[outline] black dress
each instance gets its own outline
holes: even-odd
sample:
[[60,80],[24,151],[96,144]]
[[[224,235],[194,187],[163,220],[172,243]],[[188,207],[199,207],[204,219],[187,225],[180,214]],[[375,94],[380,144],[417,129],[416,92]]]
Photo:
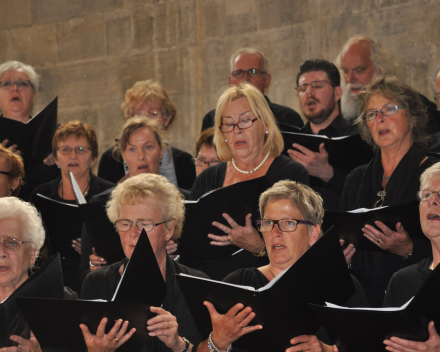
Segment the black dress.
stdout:
[[[175,278],[175,273],[183,273],[194,276],[208,278],[207,275],[198,271],[176,263],[167,256],[166,279],[167,291],[164,300],[162,308],[168,311],[175,316],[179,325],[178,330],[179,336],[186,337],[192,344],[200,342],[202,338],[192,317],[183,295],[179,287]],[[82,299],[89,300],[98,299],[111,300],[121,278],[119,271],[120,266],[124,263],[127,263],[128,259],[122,261],[94,271],[87,275],[84,281],[80,297]],[[153,351],[157,352],[168,351],[172,351],[156,337],[147,339],[141,351]]]

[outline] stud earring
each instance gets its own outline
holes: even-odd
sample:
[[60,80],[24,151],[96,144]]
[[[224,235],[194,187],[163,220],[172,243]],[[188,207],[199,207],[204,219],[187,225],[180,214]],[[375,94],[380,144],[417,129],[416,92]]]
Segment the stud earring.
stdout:
[[265,134],[268,134],[268,131],[265,131]]
[[227,139],[225,139],[226,144],[227,143]]

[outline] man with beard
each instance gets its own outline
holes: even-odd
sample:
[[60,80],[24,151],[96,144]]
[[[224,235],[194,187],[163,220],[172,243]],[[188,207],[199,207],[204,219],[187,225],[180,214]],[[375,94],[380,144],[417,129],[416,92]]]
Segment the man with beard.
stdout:
[[[316,134],[334,137],[353,135],[358,133],[358,128],[341,116],[339,106],[342,90],[340,86],[340,73],[335,65],[323,59],[309,59],[300,64],[300,71],[297,75],[297,89],[302,110],[308,121],[301,131],[307,134]],[[308,171],[312,188],[321,194],[326,209],[338,209],[340,197],[344,183],[349,171],[329,164],[328,155],[323,142],[318,153],[314,152],[294,142],[293,147],[298,150],[288,150],[290,157],[304,166]]]

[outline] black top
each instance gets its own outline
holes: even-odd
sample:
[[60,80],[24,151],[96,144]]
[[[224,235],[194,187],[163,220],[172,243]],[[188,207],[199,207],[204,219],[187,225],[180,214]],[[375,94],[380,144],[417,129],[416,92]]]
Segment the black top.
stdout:
[[[188,153],[177,148],[171,147],[171,151],[177,179],[177,185],[184,190],[189,190],[191,189],[196,178],[195,166],[191,163],[192,156]],[[98,176],[116,184],[125,174],[123,163],[121,157],[117,161],[113,156],[113,151],[115,147],[111,147],[104,152],[101,157],[98,170]]]
[[[206,274],[179,264],[167,257],[166,278],[167,291],[164,300],[162,308],[166,310],[175,316],[179,325],[178,330],[179,335],[186,338],[193,344],[203,340],[196,327],[195,323],[187,306],[185,299],[175,278],[175,273],[182,273],[200,277],[209,278]],[[118,284],[121,278],[119,271],[120,266],[128,261],[127,258],[122,261],[94,271],[87,275],[84,281],[80,297],[82,299],[90,300],[97,299],[111,300],[116,290]],[[165,351],[171,351],[157,337],[147,339],[141,351],[154,351],[158,352]]]
[[[297,112],[292,109],[288,107],[272,103],[265,94],[265,98],[271,110],[275,117],[276,123],[282,123],[298,127],[302,127],[304,125],[303,121],[301,117]],[[215,109],[208,112],[204,117],[202,122],[202,126],[201,130],[202,132],[207,129],[214,126]]]
[[400,307],[411,299],[419,290],[428,277],[433,272],[429,268],[432,263],[433,259],[432,257],[428,257],[417,263],[400,270],[393,275],[388,285],[383,304],[384,307]]
[[[327,182],[325,182],[319,178],[310,176],[310,182],[312,189],[320,193],[323,199],[325,209],[338,210],[339,208],[340,198],[345,181],[347,176],[351,170],[345,169],[332,165],[334,174],[332,178]],[[318,135],[324,135],[328,137],[337,137],[354,135],[359,133],[358,126],[353,124],[341,115],[338,115],[331,123],[330,125],[318,132]],[[310,126],[310,122],[307,122],[305,126],[301,130],[302,133],[309,134],[313,134],[312,130]]]

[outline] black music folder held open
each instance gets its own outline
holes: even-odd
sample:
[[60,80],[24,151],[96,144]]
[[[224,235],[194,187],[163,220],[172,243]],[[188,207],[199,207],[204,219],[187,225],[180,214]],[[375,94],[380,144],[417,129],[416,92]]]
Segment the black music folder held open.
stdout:
[[102,318],[106,316],[109,320],[106,327],[107,333],[112,327],[117,319],[129,320],[128,332],[132,327],[136,328],[136,333],[117,351],[139,351],[145,340],[149,338],[146,323],[148,319],[157,315],[150,312],[150,306],[160,306],[165,296],[166,290],[166,285],[157,263],[154,253],[146,233],[142,231],[131,258],[127,265],[116,294],[114,300],[110,302],[103,301],[67,300],[61,300],[30,298],[19,298],[18,302],[34,334],[42,347],[59,349],[69,351],[87,351],[82,333],[79,327],[81,323],[86,324],[91,332],[95,333]]
[[329,163],[334,166],[337,166],[343,169],[351,170],[358,166],[368,163],[374,155],[367,143],[361,139],[360,135],[356,134],[356,135],[336,137],[329,137],[322,135],[316,135],[284,131],[280,130],[285,144],[283,153],[287,155],[287,149],[294,149],[291,144],[295,143],[299,144],[309,149],[314,152],[319,152],[319,146],[323,143],[325,144],[325,148],[329,155]]
[[221,214],[227,213],[241,226],[245,226],[245,218],[247,214],[252,213],[252,220],[255,228],[255,221],[259,218],[258,201],[261,194],[271,186],[269,179],[265,175],[256,179],[242,182],[214,190],[202,196],[196,201],[185,201],[185,220],[178,248],[179,254],[183,254],[191,257],[202,259],[224,259],[229,257],[240,248],[233,246],[220,247],[209,244],[212,240],[206,236],[211,233],[216,235],[225,236],[224,232],[212,225],[213,220],[219,222],[229,227],[230,226]]
[[338,236],[345,241],[344,247],[351,243],[358,249],[365,250],[371,250],[381,251],[383,250],[363,236],[362,228],[367,224],[378,227],[374,225],[374,221],[381,221],[392,230],[395,231],[395,226],[397,222],[401,222],[405,229],[412,238],[425,238],[420,225],[419,208],[419,201],[412,201],[395,205],[371,209],[361,209],[345,212],[339,211],[325,210],[324,218],[322,227],[324,231],[332,226]]
[[440,325],[440,266],[437,266],[412,300],[400,308],[363,309],[336,307],[329,307],[317,305],[311,305],[313,310],[322,323],[328,335],[337,346],[340,352],[348,352],[355,351],[359,352],[386,351],[383,341],[393,336],[416,341],[426,341],[429,336],[427,326],[430,321],[434,321],[436,327]]
[[176,277],[200,332],[205,339],[212,330],[211,320],[207,309],[203,304],[204,300],[212,302],[219,314],[224,314],[237,303],[241,303],[252,308],[256,315],[249,325],[261,324],[264,328],[243,336],[233,343],[234,347],[241,348],[251,351],[282,351],[291,346],[289,341],[299,335],[316,333],[321,324],[313,313],[307,303],[329,302],[329,296],[339,302],[345,302],[356,292],[339,242],[334,234],[329,231],[320,239],[287,270],[263,288],[256,290],[251,287],[235,285],[181,274]]
[[63,279],[59,254],[53,257],[34,273],[5,300],[0,306],[0,347],[18,346],[16,343],[10,340],[10,335],[17,335],[27,339],[30,339],[30,328],[17,303],[17,297],[33,297],[64,298],[64,292]]

